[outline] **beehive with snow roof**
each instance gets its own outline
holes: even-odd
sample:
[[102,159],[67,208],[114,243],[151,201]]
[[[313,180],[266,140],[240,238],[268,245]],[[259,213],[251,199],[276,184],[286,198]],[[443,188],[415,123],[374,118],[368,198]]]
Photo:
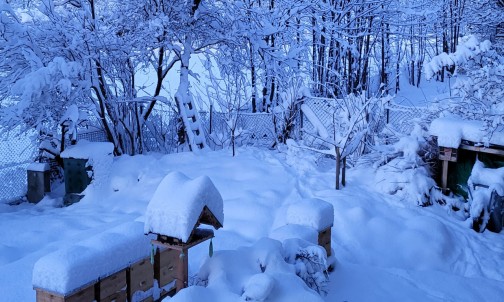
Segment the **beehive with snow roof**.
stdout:
[[437,118],[430,124],[429,134],[437,138],[437,142],[439,155],[438,159],[442,162],[441,183],[444,192],[450,190],[467,197],[463,190],[465,188],[471,172],[477,157],[485,162],[485,166],[494,168],[504,166],[504,129],[499,129],[490,134],[486,130],[487,128],[483,121],[474,120],[470,121],[454,116]]
[[[483,121],[474,120],[468,121],[455,116],[438,118],[431,122],[429,133],[437,139],[439,158],[442,164],[441,175],[441,185],[444,193],[450,191],[469,201],[469,214],[473,221],[473,228],[480,233],[486,228],[495,232],[500,232],[504,226],[504,189],[504,132],[504,127],[500,126],[490,134],[488,128]],[[454,206],[454,210],[458,210],[459,206]]]
[[312,237],[311,233],[309,229],[313,229],[318,233],[317,240],[318,244],[324,248],[328,257],[332,255],[331,248],[331,227],[333,226],[334,216],[334,210],[333,205],[323,200],[315,198],[308,198],[292,204],[288,206],[285,218],[288,225],[276,230],[277,236],[283,237],[284,239],[288,237],[288,233],[294,231],[298,234],[302,234],[308,237]]
[[158,235],[158,241],[174,245],[194,245],[213,236],[213,230],[200,228],[198,227],[203,224],[218,229],[222,227],[224,218],[222,197],[210,178],[206,176],[202,176],[192,179],[179,172],[172,172],[166,176],[160,183],[147,207],[145,218],[145,227],[144,232],[147,234],[152,233]]

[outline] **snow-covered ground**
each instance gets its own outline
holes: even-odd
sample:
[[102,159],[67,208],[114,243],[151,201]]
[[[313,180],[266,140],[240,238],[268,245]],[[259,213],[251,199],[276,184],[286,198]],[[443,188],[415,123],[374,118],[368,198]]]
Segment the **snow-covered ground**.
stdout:
[[[263,248],[274,253],[279,249],[275,242],[267,239],[275,229],[285,224],[288,205],[313,197],[327,201],[334,206],[334,225],[332,229],[332,246],[336,260],[334,271],[330,273],[326,296],[320,298],[326,301],[502,301],[504,294],[504,234],[497,234],[486,231],[480,234],[468,228],[466,223],[439,206],[423,208],[411,202],[377,192],[373,167],[363,166],[347,170],[347,186],[339,191],[334,190],[334,162],[318,159],[318,166],[313,159],[302,152],[284,152],[242,147],[233,158],[227,150],[199,154],[187,153],[160,155],[123,156],[115,159],[108,178],[108,183],[89,187],[84,198],[79,203],[62,208],[56,206],[61,203],[60,192],[55,192],[37,205],[23,204],[16,206],[0,205],[0,301],[35,301],[35,292],[32,288],[32,272],[36,261],[44,255],[103,232],[124,223],[141,220],[158,185],[169,172],[178,171],[193,179],[205,175],[210,178],[222,196],[224,204],[224,227],[215,232],[213,259],[221,259],[219,255],[228,257],[226,262],[227,286],[208,288],[195,287],[183,291],[169,301],[240,301],[242,293],[263,295],[267,301],[313,301],[317,293],[294,295],[304,284],[281,272],[281,267],[268,277],[254,274],[240,256],[256,256]],[[190,249],[190,275],[205,274],[218,264],[206,262],[209,256],[208,243]]]

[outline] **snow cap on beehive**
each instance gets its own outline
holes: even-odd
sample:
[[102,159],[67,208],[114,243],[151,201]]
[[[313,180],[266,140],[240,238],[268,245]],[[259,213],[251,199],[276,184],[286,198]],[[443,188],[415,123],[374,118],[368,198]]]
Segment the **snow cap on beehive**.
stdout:
[[334,217],[334,210],[333,205],[321,199],[313,198],[309,198],[290,205],[287,210],[286,217],[286,222],[289,224],[295,224],[307,226],[315,228],[317,231],[321,231],[333,225]]
[[145,234],[152,233],[179,239],[183,242],[188,242],[194,229],[200,224],[212,225],[216,229],[222,227],[224,218],[222,197],[208,176],[203,176],[193,179],[188,178],[187,176],[179,172],[172,172],[166,176],[160,183],[147,207],[144,230]]

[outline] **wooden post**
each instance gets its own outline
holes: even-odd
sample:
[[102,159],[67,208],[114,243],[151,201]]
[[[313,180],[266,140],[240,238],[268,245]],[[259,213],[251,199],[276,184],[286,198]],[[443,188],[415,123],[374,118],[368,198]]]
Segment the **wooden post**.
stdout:
[[448,169],[448,164],[449,164],[448,160],[443,160],[442,167],[442,189],[443,193],[446,193],[447,191],[447,187]]
[[343,159],[342,174],[342,186],[346,186],[346,155]]
[[188,249],[184,248],[180,250],[179,257],[179,262],[177,266],[176,289],[177,292],[186,287],[187,287],[188,283]]
[[336,177],[335,186],[336,190],[338,190],[340,189],[339,182],[340,175],[341,157],[339,147],[336,147]]

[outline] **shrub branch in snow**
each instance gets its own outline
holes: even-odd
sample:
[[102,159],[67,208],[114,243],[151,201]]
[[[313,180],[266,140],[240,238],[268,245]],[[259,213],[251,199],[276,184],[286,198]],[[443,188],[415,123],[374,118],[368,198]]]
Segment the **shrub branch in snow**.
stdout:
[[431,146],[425,138],[425,132],[419,124],[416,124],[414,129],[409,136],[404,136],[385,153],[382,160],[376,163],[377,169],[375,179],[378,188],[383,192],[393,195],[397,195],[406,200],[414,200],[417,205],[425,206],[431,204],[431,190],[436,186],[435,181],[431,178],[430,168],[423,159],[429,158],[433,151],[428,148]]
[[309,287],[315,291],[320,294],[328,294],[326,289],[329,281],[327,269],[327,265],[324,258],[321,257],[319,253],[313,251],[313,249],[303,248],[305,249],[299,249],[295,256],[295,260],[294,264],[296,268],[296,273]]
[[268,238],[262,238],[250,247],[242,247],[237,250],[217,251],[213,257],[207,259],[201,268],[199,274],[199,283],[206,287],[193,286],[183,290],[172,298],[174,302],[179,301],[198,301],[198,297],[203,297],[202,290],[206,301],[237,301],[241,300],[250,301],[323,301],[319,294],[324,292],[324,286],[327,281],[325,250],[311,243],[297,239],[287,239],[283,245],[279,241]]

